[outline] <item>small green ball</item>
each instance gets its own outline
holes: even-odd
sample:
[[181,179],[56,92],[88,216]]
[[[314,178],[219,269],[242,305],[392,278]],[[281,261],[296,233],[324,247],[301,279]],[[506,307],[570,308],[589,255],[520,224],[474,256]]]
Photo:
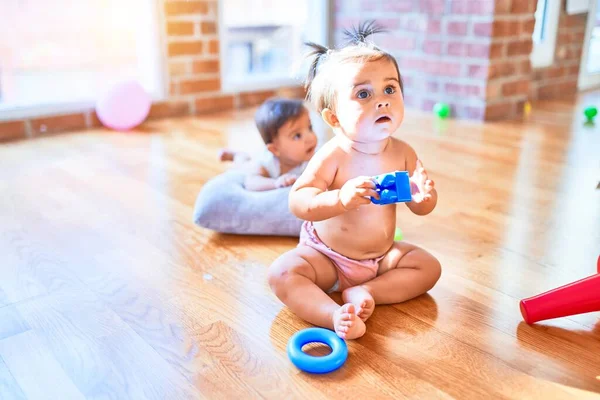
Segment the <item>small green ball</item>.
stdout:
[[592,106],[591,107],[587,107],[584,111],[584,115],[585,115],[588,121],[592,121],[594,117],[598,114],[598,111],[596,107]]
[[402,241],[403,239],[403,234],[400,228],[396,228],[395,233],[394,240],[397,241]]
[[439,117],[443,119],[447,118],[450,114],[450,107],[447,103],[443,103],[439,102],[441,103],[436,103],[433,110],[435,114]]

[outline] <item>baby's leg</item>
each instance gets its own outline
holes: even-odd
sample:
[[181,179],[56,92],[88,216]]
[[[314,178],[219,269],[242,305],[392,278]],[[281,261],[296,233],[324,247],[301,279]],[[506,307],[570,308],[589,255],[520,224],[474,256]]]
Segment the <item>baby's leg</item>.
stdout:
[[[348,289],[349,293],[343,293],[344,302],[354,297],[360,297],[361,291],[366,296],[370,295],[376,304],[388,304],[399,303],[416,297],[430,290],[440,278],[441,272],[441,266],[438,260],[425,250],[405,242],[395,242],[392,248],[380,262],[377,277],[357,287]],[[364,314],[359,316],[364,319]]]
[[324,292],[333,286],[337,279],[337,272],[335,267],[328,257],[308,246],[300,246],[279,257],[270,267],[268,273],[268,282],[277,297],[301,318],[315,325],[335,330],[340,338],[351,339],[358,338],[364,334],[366,329],[364,322],[356,316],[356,307],[350,303],[340,306]]

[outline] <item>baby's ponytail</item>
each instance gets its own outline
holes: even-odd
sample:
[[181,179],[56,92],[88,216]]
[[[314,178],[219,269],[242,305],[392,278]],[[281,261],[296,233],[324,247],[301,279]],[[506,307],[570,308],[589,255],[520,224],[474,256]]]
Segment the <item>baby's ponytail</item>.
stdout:
[[310,53],[308,53],[307,57],[314,57],[309,68],[308,75],[305,84],[306,89],[310,88],[310,86],[316,75],[318,66],[322,58],[331,50],[326,47],[312,42],[307,42],[304,44],[313,49]]
[[379,33],[386,32],[382,27],[377,25],[374,21],[370,20],[359,24],[358,27],[353,27],[349,29],[345,29],[343,32],[347,39],[347,45],[368,45],[369,43],[366,39],[370,36]]

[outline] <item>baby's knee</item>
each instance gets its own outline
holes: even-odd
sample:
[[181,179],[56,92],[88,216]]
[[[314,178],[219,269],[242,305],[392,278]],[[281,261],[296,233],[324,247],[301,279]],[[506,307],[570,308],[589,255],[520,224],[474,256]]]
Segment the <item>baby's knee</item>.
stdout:
[[277,293],[277,288],[288,283],[291,278],[298,275],[309,277],[310,275],[310,265],[302,258],[292,254],[288,253],[284,254],[274,261],[272,265],[268,268],[267,275],[268,285]]
[[427,265],[426,272],[429,284],[427,290],[432,289],[439,280],[441,276],[441,270],[442,272],[441,264],[437,258],[431,256],[431,258],[427,261]]
[[269,267],[267,271],[267,279],[268,283],[272,290],[275,290],[275,287],[284,279],[288,272],[285,268],[285,263],[281,261],[281,257],[280,257],[272,263]]

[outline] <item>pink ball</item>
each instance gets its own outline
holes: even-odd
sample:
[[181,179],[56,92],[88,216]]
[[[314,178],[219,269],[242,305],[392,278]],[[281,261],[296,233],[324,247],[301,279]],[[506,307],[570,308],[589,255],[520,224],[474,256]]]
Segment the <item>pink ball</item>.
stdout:
[[151,98],[137,81],[126,81],[116,85],[109,91],[99,99],[96,105],[96,114],[104,126],[115,130],[124,131],[132,129],[142,123],[147,117],[149,113],[151,105]]

